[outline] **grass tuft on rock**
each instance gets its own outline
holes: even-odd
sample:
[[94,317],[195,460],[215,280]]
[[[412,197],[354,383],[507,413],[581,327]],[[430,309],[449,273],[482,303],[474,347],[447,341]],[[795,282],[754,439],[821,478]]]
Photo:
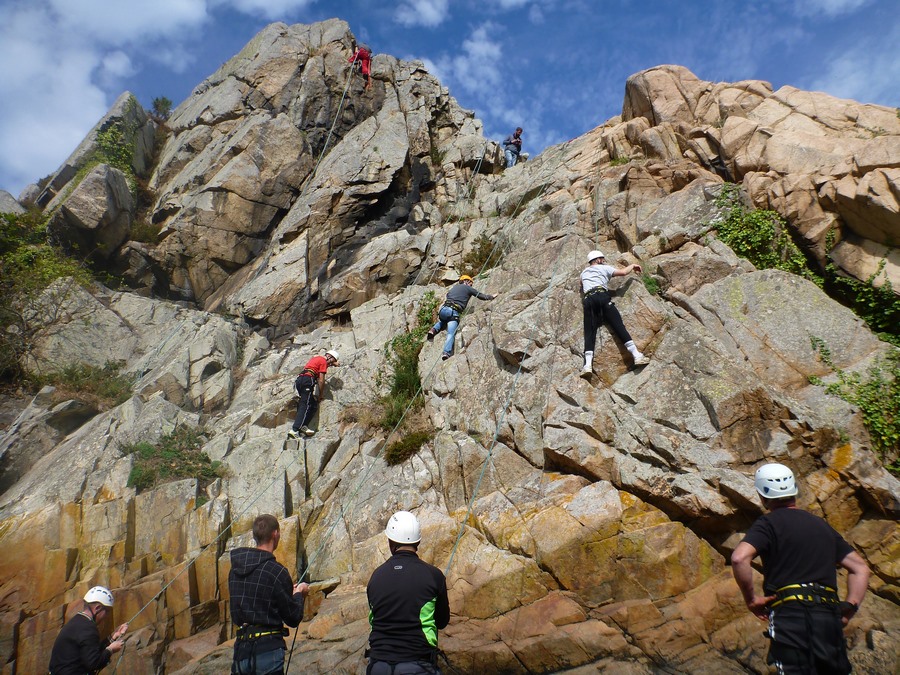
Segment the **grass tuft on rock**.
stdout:
[[128,486],[136,488],[138,492],[156,487],[164,483],[187,478],[196,478],[202,490],[217,478],[224,476],[224,469],[220,462],[213,462],[201,449],[204,439],[202,433],[199,429],[186,426],[178,426],[171,432],[162,436],[155,444],[144,441],[126,445],[121,447],[122,454],[135,454],[134,463],[128,479]]
[[120,374],[123,362],[107,362],[104,366],[100,367],[89,364],[79,363],[69,365],[60,370],[41,374],[30,374],[29,379],[33,386],[38,387],[49,385],[56,388],[51,400],[58,401],[76,399],[94,406],[99,410],[105,410],[121,404],[131,397],[133,389],[132,379]]

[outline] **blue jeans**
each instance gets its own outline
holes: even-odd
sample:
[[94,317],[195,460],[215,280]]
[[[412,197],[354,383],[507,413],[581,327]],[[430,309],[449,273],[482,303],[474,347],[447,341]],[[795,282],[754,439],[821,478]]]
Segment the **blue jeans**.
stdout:
[[276,649],[263,652],[258,654],[254,652],[251,658],[233,662],[231,671],[233,675],[283,675],[284,669],[285,648],[278,648]]
[[439,320],[433,327],[434,333],[438,333],[446,327],[448,333],[443,350],[447,354],[453,354],[455,335],[459,324],[460,314],[450,306],[443,305],[438,313]]
[[518,153],[516,153],[509,149],[505,149],[505,154],[506,164],[507,168],[515,165],[517,161],[518,157]]

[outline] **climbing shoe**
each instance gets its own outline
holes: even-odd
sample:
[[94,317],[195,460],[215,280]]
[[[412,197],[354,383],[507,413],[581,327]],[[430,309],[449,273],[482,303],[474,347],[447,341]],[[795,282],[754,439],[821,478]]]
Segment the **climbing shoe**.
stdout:
[[432,330],[434,329],[431,329],[427,332],[426,337],[427,341],[429,341],[429,342],[433,340],[436,334],[437,333]]
[[299,431],[306,436],[309,437],[313,436],[315,433],[315,431],[303,425]]
[[299,431],[292,428],[292,429],[289,430],[287,434],[289,438],[296,439],[300,439],[301,435]]
[[650,358],[642,354],[634,359],[634,366],[641,366],[646,365],[650,363]]
[[444,352],[442,355],[442,360],[448,360],[450,357],[451,359],[451,354],[449,353]]
[[585,365],[582,369],[580,375],[582,377],[588,379],[591,377],[592,373],[592,367],[589,365]]

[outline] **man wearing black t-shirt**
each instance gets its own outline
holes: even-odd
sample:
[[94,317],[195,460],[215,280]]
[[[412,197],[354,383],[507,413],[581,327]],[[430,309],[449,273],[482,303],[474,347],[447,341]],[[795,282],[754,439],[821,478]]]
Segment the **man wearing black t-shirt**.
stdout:
[[[842,630],[857,611],[867,589],[869,570],[865,562],[840,535],[823,520],[796,507],[797,486],[791,469],[780,464],[766,464],[757,471],[754,484],[768,512],[756,520],[731,556],[733,574],[750,612],[768,624],[768,634],[771,640],[767,663],[775,665],[779,674],[826,675],[843,675],[851,672]],[[764,577],[762,597],[756,595],[753,584],[751,562],[757,556],[761,557]],[[837,593],[837,565],[848,571],[846,600],[840,603]]]
[[368,653],[370,660],[366,671],[367,675],[440,675],[436,662],[438,638],[437,631],[447,626],[450,615],[445,576],[441,571],[418,558],[417,550],[420,539],[420,527],[415,514],[400,510],[391,517],[385,530],[392,556],[373,573],[367,587],[371,629]]

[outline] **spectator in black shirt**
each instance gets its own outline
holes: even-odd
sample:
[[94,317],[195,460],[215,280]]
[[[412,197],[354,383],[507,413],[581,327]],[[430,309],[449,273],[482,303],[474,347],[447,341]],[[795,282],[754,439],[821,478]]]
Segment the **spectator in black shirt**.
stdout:
[[277,519],[271,515],[265,514],[257,517],[253,524],[253,536],[257,548],[238,548],[231,552],[231,569],[228,580],[232,621],[237,628],[232,669],[232,675],[283,675],[286,646],[284,636],[288,634],[283,624],[296,628],[303,616],[304,601],[310,587],[305,583],[292,584],[290,572],[275,559],[274,552],[280,540],[280,531]]
[[98,586],[90,589],[84,597],[84,608],[69,620],[61,630],[52,648],[49,670],[51,675],[85,675],[99,671],[109,663],[113,654],[124,648],[123,637],[129,627],[127,623],[120,625],[109,638],[101,642],[99,634],[98,626],[112,610],[114,600],[111,592],[105,587]]
[[[757,519],[731,555],[733,574],[750,612],[768,624],[768,635],[771,641],[767,663],[775,665],[778,674],[841,675],[851,672],[842,630],[857,611],[867,588],[869,573],[866,563],[838,533],[822,519],[797,508],[795,498],[798,492],[794,476],[789,468],[780,464],[766,464],[756,472],[755,486],[768,513]],[[755,595],[751,563],[756,556],[761,556],[764,577],[762,597]],[[846,600],[840,603],[837,593],[837,565],[848,571]]]
[[437,631],[447,626],[450,615],[445,576],[440,570],[418,558],[417,550],[420,539],[420,527],[415,514],[400,510],[391,517],[385,531],[392,556],[374,571],[366,588],[370,612],[369,664],[366,671],[367,675],[440,675],[436,662],[438,639]]

